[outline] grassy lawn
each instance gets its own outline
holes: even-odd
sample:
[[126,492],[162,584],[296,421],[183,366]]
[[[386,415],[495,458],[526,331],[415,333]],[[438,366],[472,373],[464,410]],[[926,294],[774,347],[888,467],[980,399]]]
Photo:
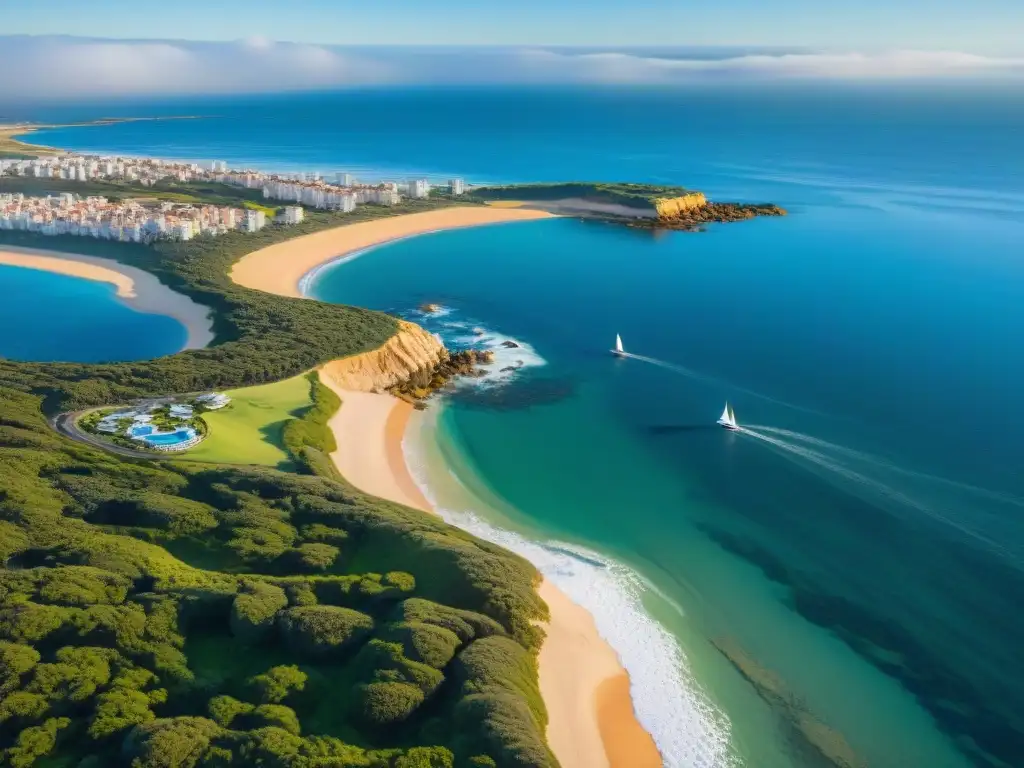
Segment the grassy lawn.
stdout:
[[272,218],[276,215],[277,209],[276,207],[262,205],[253,201],[245,200],[247,201],[243,201],[243,207],[247,209],[260,210],[264,212],[268,219]]
[[283,446],[282,431],[286,422],[299,415],[312,404],[309,380],[301,375],[280,382],[226,391],[232,399],[231,404],[221,410],[202,414],[209,428],[209,433],[206,439],[182,456],[180,460],[235,464],[254,464],[287,469],[292,468],[291,460]]

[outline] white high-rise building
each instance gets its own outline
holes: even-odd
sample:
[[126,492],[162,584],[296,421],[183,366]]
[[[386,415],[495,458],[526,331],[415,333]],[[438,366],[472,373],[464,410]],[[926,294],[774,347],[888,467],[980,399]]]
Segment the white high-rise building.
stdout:
[[191,221],[182,221],[173,228],[172,232],[172,236],[180,240],[185,241],[192,239],[193,235],[193,226]]
[[414,180],[410,180],[408,185],[410,197],[421,199],[429,197],[430,191],[430,182],[426,179],[416,179]]
[[304,209],[300,206],[285,206],[283,209],[283,221],[285,224],[292,225],[298,224],[302,222],[304,218]]
[[266,214],[261,210],[250,210],[245,210],[244,229],[249,233],[258,231],[264,227],[266,222]]
[[355,185],[356,181],[355,176],[349,173],[338,173],[336,178],[338,185],[346,187],[351,187]]
[[465,193],[465,184],[464,179],[459,178],[449,180],[449,190],[451,195],[458,196]]
[[226,161],[216,160],[212,162],[212,170],[215,172],[225,172],[229,169]]

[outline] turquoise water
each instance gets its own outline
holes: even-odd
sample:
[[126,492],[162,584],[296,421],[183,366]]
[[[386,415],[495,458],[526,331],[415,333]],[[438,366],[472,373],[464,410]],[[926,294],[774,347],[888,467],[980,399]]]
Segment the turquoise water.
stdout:
[[[632,674],[637,712],[672,766],[741,764],[752,766],[910,766],[1017,765],[1024,750],[1024,618],[1024,475],[1020,471],[1024,370],[1017,337],[1024,326],[1024,157],[1019,140],[1024,98],[1019,92],[830,88],[827,92],[767,87],[754,91],[635,89],[391,90],[182,103],[104,105],[99,114],[212,114],[211,120],[139,123],[38,134],[41,141],[81,148],[248,162],[266,167],[464,175],[472,179],[616,178],[689,184],[718,199],[769,200],[789,208],[791,216],[711,228],[702,234],[650,233],[567,219],[434,234],[382,247],[318,276],[315,296],[400,312],[441,333],[450,345],[488,345],[501,352],[492,383],[461,389],[436,408],[407,445],[418,475],[450,518],[524,552],[576,600],[588,607]],[[728,398],[745,430],[733,435],[712,425]],[[617,332],[635,357],[618,360],[607,354]],[[443,316],[421,317],[413,309],[426,300],[446,306]],[[86,118],[57,109],[39,119]]]
[[[1022,327],[1024,294],[1017,266],[981,253],[1006,253],[1018,224],[993,224],[983,232],[959,233],[936,214],[903,229],[871,210],[820,207],[789,217],[660,236],[574,220],[558,220],[435,234],[383,247],[322,274],[312,290],[320,298],[400,311],[432,300],[452,309],[443,318],[416,318],[454,343],[473,343],[473,325],[530,346],[504,351],[500,366],[528,363],[507,384],[457,393],[441,415],[436,439],[466,486],[480,483],[506,503],[504,520],[531,537],[576,543],[635,569],[669,599],[647,596],[657,617],[683,641],[688,673],[713,704],[732,720],[733,749],[752,765],[818,764],[801,723],[807,715],[835,730],[869,765],[965,765],[949,736],[962,731],[1012,734],[1020,666],[1015,639],[1023,637],[1014,607],[1021,582],[1023,489],[1015,449],[1024,411],[1012,394],[1024,381],[1020,358],[1006,359],[1005,328]],[[782,682],[779,696],[760,696],[729,667],[712,643],[739,651]],[[683,701],[672,713],[638,693],[647,724],[682,757],[689,748],[670,715],[700,707]],[[750,432],[731,434],[712,425],[727,397]],[[635,678],[650,661],[653,638],[633,649],[617,644]],[[606,353],[618,331],[629,349],[656,360],[614,359]],[[573,571],[568,582],[593,579],[594,569],[556,557],[548,565]],[[588,607],[614,626],[604,595],[592,595]],[[999,430],[987,429],[993,403],[1001,403]],[[932,248],[935,258],[921,259],[907,244]],[[644,632],[638,624],[622,634],[624,643]]]
[[156,432],[155,428],[151,426],[134,427],[131,431],[132,437],[138,438],[142,438],[144,442],[154,445],[161,446],[175,446],[193,439],[196,435],[195,430],[191,428],[186,428],[180,429],[167,433]]
[[185,346],[187,335],[185,327],[174,319],[164,316],[137,312],[119,301],[114,286],[105,283],[36,270],[0,265],[0,288],[4,294],[0,306],[0,356],[16,360],[81,362],[90,363],[147,359],[177,352]]

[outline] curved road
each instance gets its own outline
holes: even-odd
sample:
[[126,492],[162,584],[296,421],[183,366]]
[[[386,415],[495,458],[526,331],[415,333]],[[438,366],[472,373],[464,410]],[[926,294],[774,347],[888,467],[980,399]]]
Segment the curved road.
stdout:
[[74,440],[124,457],[151,460],[161,458],[162,454],[132,450],[100,439],[80,429],[77,425],[78,419],[97,409],[88,409],[78,411],[62,413],[50,421],[52,427],[59,433]]

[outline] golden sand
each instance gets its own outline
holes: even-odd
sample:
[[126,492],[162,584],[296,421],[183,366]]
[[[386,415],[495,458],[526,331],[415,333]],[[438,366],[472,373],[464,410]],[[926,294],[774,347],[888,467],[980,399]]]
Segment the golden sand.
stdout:
[[[570,600],[549,581],[544,580],[538,591],[551,610],[551,621],[546,625],[547,636],[539,655],[540,687],[549,715],[547,739],[563,768],[660,768],[662,761],[653,741],[635,718],[629,687],[629,679],[612,648],[599,636],[591,614]],[[357,488],[373,495],[432,513],[433,509],[415,483],[405,461],[402,442],[413,406],[388,394],[353,392],[340,389],[322,368],[322,381],[342,398],[342,406],[329,423],[339,446],[331,457],[341,474]]]
[[318,266],[369,247],[415,235],[442,230],[508,222],[550,218],[552,214],[542,211],[517,208],[467,207],[448,208],[351,224],[315,233],[270,246],[247,255],[235,263],[230,274],[235,282],[249,288],[291,297],[301,297],[300,283],[303,277]]

